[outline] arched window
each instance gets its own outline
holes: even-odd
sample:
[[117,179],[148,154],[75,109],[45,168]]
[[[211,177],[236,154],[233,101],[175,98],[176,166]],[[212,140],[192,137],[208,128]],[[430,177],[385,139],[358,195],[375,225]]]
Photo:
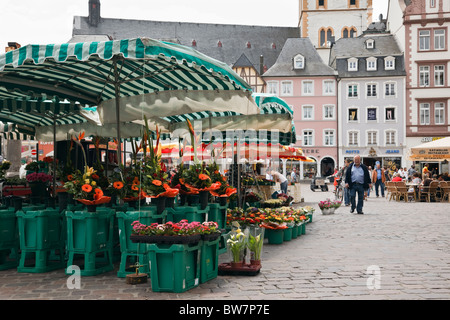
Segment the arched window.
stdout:
[[334,40],[334,33],[333,29],[329,27],[330,28],[321,28],[319,32],[319,47],[329,47]]
[[302,55],[298,54],[294,57],[294,69],[304,69],[305,64],[304,63],[304,57]]
[[355,27],[344,27],[342,30],[342,38],[353,38],[357,36],[357,31]]

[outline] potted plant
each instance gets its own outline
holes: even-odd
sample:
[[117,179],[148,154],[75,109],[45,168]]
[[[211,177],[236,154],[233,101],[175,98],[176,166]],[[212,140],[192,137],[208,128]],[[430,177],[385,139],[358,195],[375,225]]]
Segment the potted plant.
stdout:
[[248,237],[247,246],[250,252],[250,264],[253,265],[260,265],[261,263],[261,256],[264,239],[264,228],[260,228],[258,225],[258,227],[254,227],[249,229],[249,233]]
[[113,173],[110,179],[111,184],[108,189],[112,195],[117,197],[123,201],[128,202],[131,207],[135,207],[136,202],[140,200],[145,198],[142,193],[140,181],[140,163],[133,164],[133,166],[125,168],[121,163],[118,168],[114,169]]
[[322,212],[322,214],[326,215],[333,214],[334,212],[334,203],[329,199],[325,199],[327,200],[320,201],[318,204],[318,205]]
[[227,244],[228,249],[231,256],[231,268],[237,268],[242,267],[244,263],[243,259],[244,257],[244,250],[246,247],[246,235],[239,228],[234,231],[230,231],[228,235]]
[[31,190],[31,196],[37,201],[41,201],[46,197],[47,193],[47,188],[48,182],[52,181],[52,176],[48,174],[41,172],[33,172],[27,175],[26,174],[26,179]]

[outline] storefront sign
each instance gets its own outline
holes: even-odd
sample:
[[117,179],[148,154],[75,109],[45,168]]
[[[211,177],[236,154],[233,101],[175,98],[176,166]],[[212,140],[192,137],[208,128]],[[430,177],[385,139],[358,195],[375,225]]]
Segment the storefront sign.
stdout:
[[360,150],[346,150],[345,153],[348,154],[359,154],[360,152]]
[[400,152],[400,150],[386,150],[386,153],[389,154],[399,154]]
[[424,142],[429,142],[437,140],[442,138],[444,137],[422,137],[421,142],[426,143]]

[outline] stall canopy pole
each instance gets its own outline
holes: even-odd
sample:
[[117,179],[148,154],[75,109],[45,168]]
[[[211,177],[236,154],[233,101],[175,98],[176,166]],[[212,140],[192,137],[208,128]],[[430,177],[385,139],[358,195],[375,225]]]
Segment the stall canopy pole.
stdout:
[[122,162],[121,142],[120,121],[120,90],[119,77],[119,73],[117,67],[117,59],[118,58],[114,57],[114,62],[115,92],[115,98],[116,114],[116,118],[117,124],[116,122],[117,130],[117,140],[118,144],[117,148],[118,162],[120,165]]

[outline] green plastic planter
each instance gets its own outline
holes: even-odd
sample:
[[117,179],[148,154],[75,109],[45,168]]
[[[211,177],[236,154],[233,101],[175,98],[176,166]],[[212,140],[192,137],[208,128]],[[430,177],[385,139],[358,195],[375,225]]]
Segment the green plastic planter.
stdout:
[[296,225],[295,224],[292,228],[292,239],[296,239],[298,236],[298,226]]
[[284,229],[267,229],[265,233],[266,235],[267,233],[268,244],[282,244],[284,240]]
[[220,237],[215,240],[211,241],[202,241],[201,248],[201,257],[200,262],[201,260],[200,271],[200,283],[204,283],[208,281],[217,277],[218,275],[218,267],[219,247]]
[[[78,265],[78,262],[75,257],[80,256],[84,258],[84,268],[80,268],[82,276],[91,276],[106,272],[113,270],[113,227],[115,211],[111,208],[103,207],[102,209],[98,208],[97,212],[77,211],[74,212],[70,211],[65,211],[67,222],[67,241],[68,259],[67,266]],[[71,273],[66,270],[67,275]],[[100,253],[104,255],[99,257]]]
[[218,203],[211,203],[210,202],[209,207],[208,221],[213,221],[217,223],[219,227],[219,229],[225,229],[226,225],[226,217],[227,205],[222,206]]
[[292,239],[292,231],[293,227],[289,227],[285,229],[284,230],[283,237],[283,241],[291,241]]
[[155,292],[174,292],[179,293],[184,292],[198,286],[200,274],[200,267],[201,241],[196,244],[150,244],[149,249],[151,268],[151,289]]
[[301,227],[301,233],[302,235],[306,234],[306,223],[302,223],[300,227]]
[[18,223],[19,237],[21,256],[17,271],[22,272],[39,273],[64,268],[64,249],[65,245],[63,237],[62,218],[58,209],[48,209],[44,210],[23,212],[25,211],[17,211],[16,214]]
[[135,269],[130,271],[130,267],[133,263],[129,261],[137,258],[140,265],[143,265],[140,270],[141,273],[146,273],[150,276],[149,262],[148,245],[144,243],[135,243],[130,240],[130,236],[132,233],[132,224],[135,220],[145,225],[149,225],[157,221],[156,212],[156,207],[146,207],[146,211],[137,211],[117,212],[116,215],[118,223],[121,257],[119,269],[117,276],[120,277],[126,277],[127,274],[134,273]]
[[166,211],[168,212],[167,216],[167,221],[179,222],[184,219],[188,220],[189,223],[194,221],[201,222],[208,221],[209,207],[208,205],[204,210],[200,209],[200,205],[196,205],[194,206],[176,206],[173,208],[167,208]]
[[16,268],[18,265],[19,240],[18,233],[17,218],[14,212],[14,208],[11,208],[11,210],[0,210],[0,270],[6,270],[12,268]]

